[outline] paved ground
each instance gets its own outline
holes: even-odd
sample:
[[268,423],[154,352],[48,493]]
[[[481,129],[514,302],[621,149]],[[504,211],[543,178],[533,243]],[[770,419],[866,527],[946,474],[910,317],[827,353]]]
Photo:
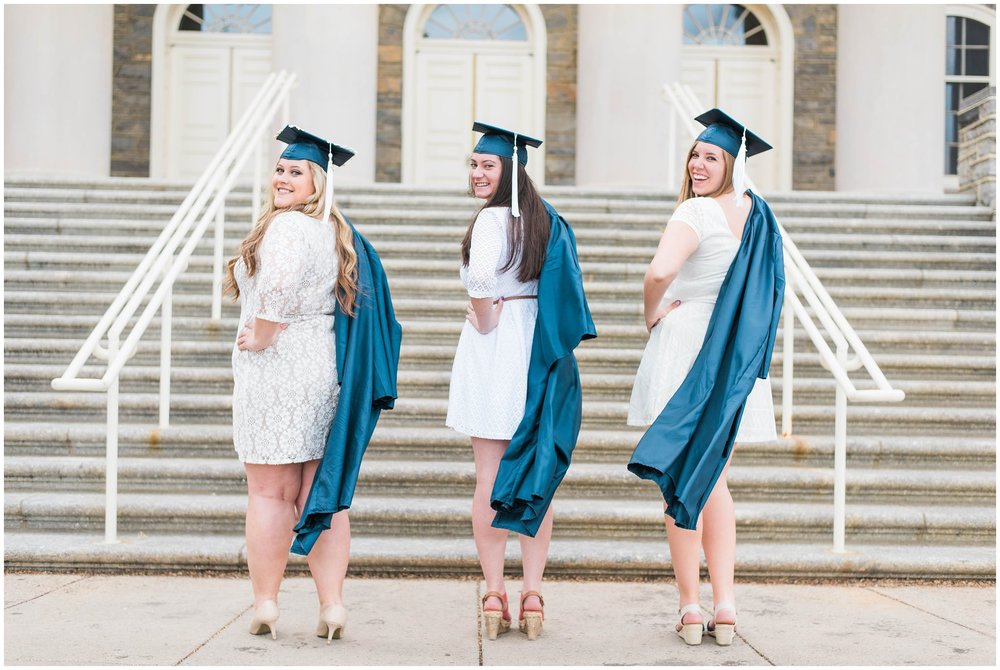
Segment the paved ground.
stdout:
[[[477,580],[349,579],[345,590],[349,616],[344,638],[329,645],[313,635],[318,609],[309,578],[289,578],[282,587],[277,640],[248,634],[251,598],[247,578],[167,576],[95,576],[64,574],[5,574],[4,665],[527,665],[996,665],[996,585],[909,585],[897,583],[860,583],[811,585],[739,583],[737,589],[740,617],[738,638],[731,648],[718,647],[710,637],[699,647],[688,647],[672,632],[678,595],[670,584],[548,581],[545,586],[547,617],[542,637],[532,643],[515,630],[493,642],[483,639],[477,621],[478,599],[484,585]],[[508,588],[513,597],[519,584],[510,581]],[[707,587],[701,603],[712,604]]]

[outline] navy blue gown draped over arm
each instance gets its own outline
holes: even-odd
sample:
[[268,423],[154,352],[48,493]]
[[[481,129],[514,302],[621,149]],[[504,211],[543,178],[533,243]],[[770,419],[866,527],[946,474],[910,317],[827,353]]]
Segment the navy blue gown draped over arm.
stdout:
[[332,514],[351,507],[361,462],[382,410],[393,408],[397,394],[396,383],[402,331],[395,317],[388,285],[379,257],[369,242],[348,222],[353,232],[354,247],[357,254],[358,290],[354,317],[347,316],[336,303],[335,330],[339,399],[325,450],[295,531],[296,535],[291,548],[292,553],[307,555],[323,531],[330,528]]
[[579,433],[582,416],[582,392],[577,364],[573,351],[582,340],[596,338],[596,331],[585,296],[573,232],[567,223],[549,204],[544,202],[552,224],[545,260],[539,279],[538,292],[538,309],[528,370],[527,392],[524,415],[501,460],[491,498],[491,506],[497,512],[492,525],[534,537],[569,466]]
[[745,225],[741,244],[721,287],[700,352],[686,378],[639,442],[628,465],[629,472],[658,484],[667,505],[666,511],[680,528],[695,529],[700,514],[730,455],[746,400],[757,379],[767,377],[782,305],[785,284],[781,237],[776,219],[765,201],[752,192],[752,209]]

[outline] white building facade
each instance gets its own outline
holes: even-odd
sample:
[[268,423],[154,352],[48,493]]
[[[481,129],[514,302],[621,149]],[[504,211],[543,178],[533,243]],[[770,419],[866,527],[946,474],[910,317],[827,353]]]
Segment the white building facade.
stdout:
[[662,94],[665,83],[687,83],[705,108],[720,106],[776,147],[751,163],[751,173],[763,192],[792,189],[932,193],[954,189],[955,112],[960,98],[995,82],[995,10],[985,5],[295,5],[12,5],[5,7],[5,170],[102,176],[123,175],[186,179],[199,174],[267,73],[278,68],[296,72],[299,82],[291,102],[291,122],[354,149],[358,154],[339,174],[344,183],[387,181],[462,187],[466,156],[474,141],[473,118],[546,139],[528,166],[538,182],[601,186],[676,186],[684,145],[668,156],[671,109]]

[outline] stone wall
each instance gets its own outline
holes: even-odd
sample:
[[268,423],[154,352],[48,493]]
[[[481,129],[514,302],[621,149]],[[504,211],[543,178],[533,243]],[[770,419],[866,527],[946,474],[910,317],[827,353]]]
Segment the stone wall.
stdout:
[[784,6],[793,26],[795,40],[794,71],[793,186],[794,190],[835,190],[837,34],[837,5],[789,5]]
[[[541,5],[547,29],[547,93],[545,141],[546,157],[545,178],[547,184],[573,184],[575,179],[576,147],[577,5]],[[376,139],[376,182],[401,182],[401,142],[403,55],[403,26],[409,5],[379,5],[378,76]]]
[[401,138],[403,61],[402,56],[403,26],[409,5],[394,5],[384,4],[379,6],[378,49],[378,67],[376,141],[376,164],[375,177],[377,182],[401,182]]
[[988,87],[977,92],[961,101],[958,110],[959,133],[958,166],[959,190],[965,193],[974,193],[979,204],[994,208],[996,203],[996,146],[995,87]]
[[114,9],[113,87],[112,97],[111,176],[149,176],[151,108],[152,42],[152,23],[156,4],[115,4]]

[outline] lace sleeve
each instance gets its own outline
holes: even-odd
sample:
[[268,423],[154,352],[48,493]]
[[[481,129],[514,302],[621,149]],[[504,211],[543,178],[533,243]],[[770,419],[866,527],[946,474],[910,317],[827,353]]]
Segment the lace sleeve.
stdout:
[[497,208],[489,208],[481,211],[477,217],[473,230],[466,286],[470,298],[494,298],[497,286],[497,268],[503,251],[505,234],[504,223],[499,214],[505,211]]
[[703,216],[705,200],[702,198],[690,198],[679,204],[670,218],[670,221],[677,221],[685,223],[693,230],[700,241],[702,240],[704,230]]
[[258,249],[257,291],[259,298],[257,317],[269,321],[287,323],[292,317],[301,312],[300,297],[303,293],[300,289],[307,249],[300,229],[293,215],[283,214],[275,218],[270,224]]

